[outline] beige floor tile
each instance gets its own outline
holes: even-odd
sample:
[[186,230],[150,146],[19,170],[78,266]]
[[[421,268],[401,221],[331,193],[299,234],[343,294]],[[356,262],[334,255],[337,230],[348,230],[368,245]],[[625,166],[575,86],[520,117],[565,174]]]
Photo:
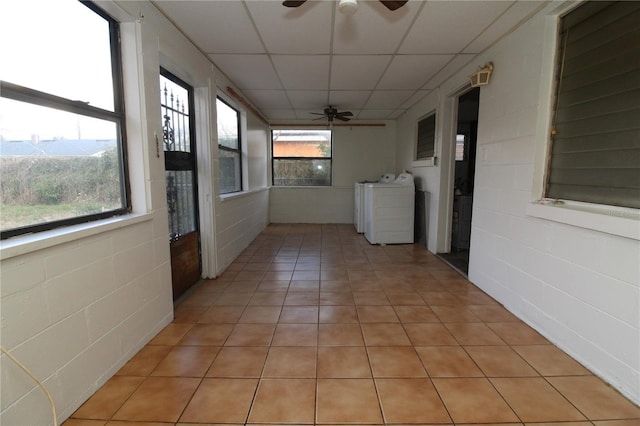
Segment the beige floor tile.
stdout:
[[453,423],[431,381],[427,379],[376,379],[375,381],[381,403],[384,419],[387,423],[400,424],[430,424]]
[[247,418],[258,382],[258,379],[233,379],[215,378],[213,379],[205,379],[196,391],[180,418],[180,422],[209,423],[244,423]]
[[387,297],[392,305],[397,306],[422,306],[427,305],[417,292],[409,291],[387,291],[386,293]]
[[373,380],[369,379],[318,379],[318,390],[316,423],[345,424],[379,424],[383,422]]
[[434,384],[448,411],[455,423],[491,423],[518,422],[519,419],[488,380],[483,378],[452,378],[448,379],[432,379]]
[[310,424],[314,422],[316,392],[316,379],[261,379],[256,394],[248,419],[248,423],[276,423],[287,424],[291,423]]
[[143,382],[144,378],[140,377],[115,376],[108,381],[88,400],[72,415],[73,418],[84,419],[100,419],[109,420],[123,404]]
[[316,347],[274,347],[272,346],[267,357],[262,376],[266,378],[316,378],[316,366],[317,354]]
[[356,305],[380,306],[391,305],[386,295],[383,291],[354,291],[353,294],[354,300]]
[[575,421],[586,420],[584,416],[546,381],[542,378],[493,378],[492,383],[517,414],[522,421],[529,422],[568,421]]
[[517,377],[538,376],[539,374],[509,346],[469,346],[464,348],[487,377]]
[[362,334],[361,329],[359,324],[345,324],[339,323],[337,324],[319,324],[319,331],[318,344],[321,346],[364,346],[364,340]]
[[211,365],[220,348],[216,346],[176,346],[158,365],[150,375],[155,376],[193,377],[203,377]]
[[361,324],[366,346],[410,346],[411,342],[402,325],[398,324],[378,323],[368,323],[364,324]]
[[640,419],[640,408],[632,403],[615,390],[598,378],[594,376],[575,376],[573,377],[551,377],[547,380],[573,404],[591,420]]
[[201,379],[193,378],[177,378],[151,377],[146,379],[116,413],[112,419],[117,420],[170,422],[176,422],[200,383]]
[[286,295],[284,306],[317,306],[319,303],[319,292],[291,292]]
[[208,377],[216,377],[245,378],[260,377],[263,370],[269,347],[265,346],[259,347],[222,347],[206,375]]
[[317,372],[318,378],[371,378],[371,369],[366,351],[364,347],[355,347],[341,346],[329,347],[318,347]]
[[207,311],[208,307],[196,307],[186,306],[181,304],[174,309],[174,323],[197,323],[202,315]]
[[249,302],[252,296],[252,292],[238,292],[232,293],[228,292],[221,295],[213,304],[213,306],[246,306]]
[[520,320],[504,308],[500,306],[488,305],[473,305],[468,307],[474,314],[484,322],[520,322]]
[[461,346],[423,346],[415,348],[430,377],[485,377],[482,372]]
[[98,420],[80,419],[76,419],[70,418],[63,422],[61,426],[104,426],[108,423],[107,422],[106,420]]
[[525,346],[513,346],[512,348],[543,376],[559,376],[582,375],[592,375],[589,371],[555,346],[551,345],[529,345]]
[[320,294],[319,304],[322,306],[347,306],[354,305],[354,300],[351,291],[321,291]]
[[458,306],[462,304],[461,300],[455,295],[447,291],[429,291],[425,292],[418,293],[428,306]]
[[418,355],[413,347],[368,347],[367,349],[374,378],[375,377],[426,377],[427,375]]

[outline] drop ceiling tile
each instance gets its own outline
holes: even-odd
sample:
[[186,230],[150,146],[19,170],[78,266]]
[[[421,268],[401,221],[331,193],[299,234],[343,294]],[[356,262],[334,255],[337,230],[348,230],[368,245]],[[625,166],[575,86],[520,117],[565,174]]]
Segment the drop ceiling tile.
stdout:
[[405,54],[428,53],[457,53],[461,51],[509,7],[512,2],[504,1],[437,1],[435,2],[427,2],[398,51]]
[[282,89],[282,86],[267,55],[243,55],[217,54],[215,55],[209,55],[210,58],[219,69],[241,89],[258,89],[265,90],[269,89],[273,90]]
[[[164,13],[202,50],[207,53],[241,53],[245,54],[254,53],[264,53],[265,50],[255,29],[241,2],[231,1],[158,1],[153,4]],[[228,34],[233,34],[232,38]]]
[[340,109],[358,109],[363,108],[370,95],[371,91],[330,91],[329,96],[329,104],[334,106]]
[[393,59],[383,77],[378,84],[377,89],[385,90],[394,89],[417,89],[421,87],[448,63],[455,56],[451,55],[397,55]]
[[295,110],[289,109],[262,109],[261,111],[265,116],[269,120],[294,120],[297,118],[296,115]]
[[321,109],[327,106],[328,100],[326,91],[319,90],[315,91],[303,90],[289,90],[287,93],[295,110],[302,109]]
[[418,90],[411,95],[400,107],[400,108],[404,109],[408,109],[426,97],[432,90]]
[[405,109],[399,109],[392,112],[392,113],[388,115],[387,119],[396,119],[398,118],[408,110]]
[[331,80],[330,84],[332,90],[367,90],[373,88],[379,80],[392,57],[391,55],[338,55],[333,57],[331,65]]
[[510,32],[512,29],[517,27],[521,22],[546,4],[546,2],[540,1],[520,1],[516,2],[497,20],[485,31],[481,34],[468,46],[464,49],[464,53],[479,53]]
[[383,120],[387,119],[390,115],[394,113],[394,109],[369,109],[365,110],[361,110],[357,117],[360,120]]
[[407,90],[391,90],[387,91],[374,91],[366,104],[366,109],[389,109],[394,110],[404,103],[413,93],[413,91]]
[[271,52],[277,54],[328,54],[330,50],[332,2],[308,2],[297,8],[288,8],[283,6],[281,1],[247,1],[246,5],[267,48]]
[[461,54],[455,56],[453,60],[451,61],[441,70],[426,83],[422,88],[423,89],[431,90],[437,87],[448,78],[453,75],[462,68],[470,61],[475,57],[475,55],[469,54]]
[[351,53],[368,54],[388,54],[395,53],[414,17],[421,6],[420,2],[410,2],[395,11],[390,11],[377,1],[359,1],[359,8],[355,14],[351,16],[336,13],[335,30],[333,45],[333,52],[339,54]]
[[272,60],[276,68],[276,70],[285,88],[293,90],[328,90],[329,62],[329,55],[273,55]]
[[287,109],[292,107],[284,90],[243,90],[243,92],[252,102],[257,108],[264,109]]

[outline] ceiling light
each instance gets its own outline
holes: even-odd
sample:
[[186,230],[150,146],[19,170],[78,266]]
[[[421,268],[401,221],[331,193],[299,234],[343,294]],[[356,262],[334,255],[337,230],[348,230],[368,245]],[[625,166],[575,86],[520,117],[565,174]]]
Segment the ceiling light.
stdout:
[[488,61],[483,67],[479,67],[474,73],[469,76],[471,87],[477,87],[484,86],[488,84],[493,70],[493,63]]
[[338,4],[338,8],[340,12],[346,15],[350,15],[354,14],[357,10],[358,9],[358,5],[357,0],[340,0]]

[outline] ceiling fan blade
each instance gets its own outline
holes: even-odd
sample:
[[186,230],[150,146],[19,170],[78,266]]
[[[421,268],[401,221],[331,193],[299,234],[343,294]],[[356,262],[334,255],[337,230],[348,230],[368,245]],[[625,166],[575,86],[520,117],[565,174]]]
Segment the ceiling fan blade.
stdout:
[[338,120],[345,121],[349,121],[352,120],[348,117],[343,115],[336,115],[334,118]]
[[392,11],[396,10],[405,5],[408,1],[409,0],[380,0],[380,4],[381,3],[388,9]]
[[286,0],[282,2],[283,6],[288,7],[295,8],[300,6],[306,2],[306,0]]
[[353,113],[350,111],[342,111],[344,112],[339,112],[335,115],[338,116],[349,117],[353,116]]

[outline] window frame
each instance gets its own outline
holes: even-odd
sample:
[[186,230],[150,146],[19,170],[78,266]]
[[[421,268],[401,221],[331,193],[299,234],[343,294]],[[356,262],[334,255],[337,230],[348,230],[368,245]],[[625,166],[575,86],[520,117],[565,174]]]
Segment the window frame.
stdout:
[[[628,205],[628,201],[619,201],[615,203],[608,203],[601,200],[585,199],[584,194],[579,195],[564,193],[557,197],[550,195],[552,183],[551,179],[557,121],[561,95],[566,97],[566,93],[561,92],[562,80],[564,76],[564,60],[567,50],[565,39],[569,30],[565,28],[565,20],[569,20],[568,28],[573,28],[576,24],[570,21],[576,19],[572,13],[577,12],[578,18],[589,19],[601,13],[616,1],[591,4],[581,3],[565,10],[557,16],[555,23],[555,37],[553,49],[554,55],[551,72],[551,87],[549,111],[549,124],[546,141],[541,186],[540,203],[553,206],[569,205],[585,210],[590,210],[594,208],[603,209],[608,216],[614,211],[619,212],[624,217],[629,217],[629,211],[640,211],[637,206]],[[604,185],[600,188],[616,188],[612,185],[608,186]],[[591,11],[587,9],[592,7],[597,10]],[[568,195],[565,199],[561,195]],[[585,9],[579,11],[580,7]],[[608,146],[609,150],[614,149]]]
[[[435,165],[435,161],[437,149],[437,132],[438,128],[437,117],[437,110],[434,109],[423,115],[416,121],[415,128],[415,140],[413,156],[413,162],[424,165]],[[423,121],[433,118],[433,136],[432,155],[423,157],[419,157],[420,136],[420,126]]]
[[132,209],[126,138],[126,121],[124,97],[124,88],[122,62],[121,33],[119,22],[92,2],[82,1],[80,3],[107,21],[109,28],[109,34],[114,105],[113,112],[84,102],[70,99],[5,81],[0,80],[0,97],[39,106],[111,122],[116,125],[117,150],[121,180],[120,193],[123,207],[103,212],[78,216],[18,227],[0,231],[0,240],[4,240],[21,235],[35,233],[106,219],[131,213]]
[[[219,95],[216,98],[216,103],[219,101],[223,103],[236,112],[236,120],[238,139],[238,145],[237,149],[230,148],[223,145],[218,142],[218,151],[222,150],[224,151],[236,153],[239,159],[238,163],[239,167],[238,173],[240,182],[239,189],[233,191],[223,192],[221,186],[219,195],[225,195],[236,194],[244,191],[243,167],[242,134],[242,130],[241,111]],[[220,173],[222,172],[222,168],[220,166]],[[220,178],[222,181],[222,177],[220,174]],[[218,160],[220,157],[218,154]]]
[[[312,187],[322,188],[333,187],[333,164],[334,134],[333,129],[307,129],[300,127],[302,128],[289,128],[285,129],[279,128],[272,128],[270,133],[271,141],[271,185],[275,188],[314,188]],[[283,131],[281,130],[300,131],[330,131],[330,157],[278,157],[274,155],[274,142],[273,131]],[[329,183],[326,185],[276,185],[275,182],[276,177],[274,172],[276,160],[291,160],[295,161],[308,160],[329,160],[330,166]]]

